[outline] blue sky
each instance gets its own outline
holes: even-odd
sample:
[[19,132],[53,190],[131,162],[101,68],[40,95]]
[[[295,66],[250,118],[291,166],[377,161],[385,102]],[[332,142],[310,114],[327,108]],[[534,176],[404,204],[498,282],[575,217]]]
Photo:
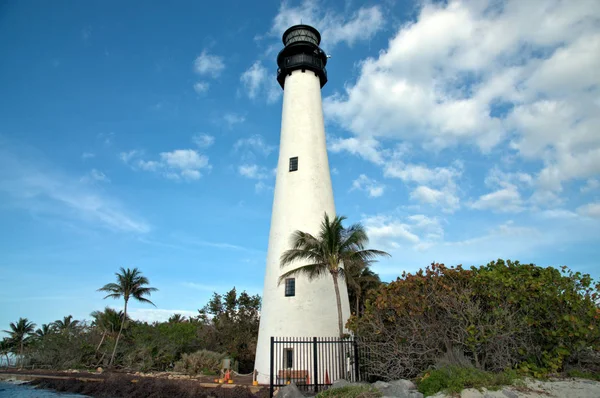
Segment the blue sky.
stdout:
[[367,227],[374,248],[387,250],[394,256],[374,266],[386,281],[435,261],[449,264],[480,265],[500,257],[546,265],[565,265],[598,278],[600,191],[600,5],[595,1],[367,2],[94,2],[57,1],[51,2],[4,2],[0,7],[0,275],[0,328],[23,316],[41,325],[70,314],[82,319],[106,305],[121,306],[120,302],[104,301],[96,289],[111,281],[119,267],[138,267],[160,291],[151,296],[158,309],[133,303],[132,316],[146,320],[165,319],[174,312],[193,314],[206,303],[213,291],[223,292],[233,287],[261,294],[278,148],[282,92],[274,77],[282,30],[301,21],[321,30],[324,50],[332,55],[328,65],[329,81],[322,91],[337,212]]

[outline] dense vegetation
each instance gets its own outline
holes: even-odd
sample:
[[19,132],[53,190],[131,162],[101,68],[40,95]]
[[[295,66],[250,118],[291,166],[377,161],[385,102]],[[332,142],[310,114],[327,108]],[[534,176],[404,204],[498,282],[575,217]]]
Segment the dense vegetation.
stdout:
[[[201,350],[220,353],[219,357],[227,356],[233,359],[239,367],[239,372],[251,372],[253,368],[254,353],[258,330],[260,303],[260,296],[251,296],[244,292],[239,294],[235,288],[223,295],[215,294],[196,317],[187,318],[175,313],[167,322],[146,323],[127,319],[123,324],[123,313],[107,307],[104,311],[94,311],[91,315],[93,322],[74,320],[69,316],[34,331],[35,325],[27,319],[21,319],[11,326],[8,337],[3,340],[0,346],[2,355],[22,353],[18,366],[22,365],[56,369],[86,368],[105,367],[109,365],[112,352],[115,351],[114,365],[134,370],[145,371],[157,371],[172,370],[185,354],[191,354]],[[115,350],[115,343],[122,329],[121,342]]]
[[391,379],[422,376],[428,369],[448,367],[472,368],[484,371],[501,372],[510,368],[537,377],[570,369],[585,369],[598,372],[600,368],[598,353],[600,349],[600,309],[598,304],[600,284],[594,282],[590,276],[572,272],[565,267],[560,270],[551,267],[545,268],[530,264],[499,260],[480,267],[467,269],[434,264],[414,274],[404,274],[394,282],[381,286],[370,295],[363,316],[352,318],[349,323],[354,332],[370,347],[372,361],[369,365],[373,373],[382,378]]

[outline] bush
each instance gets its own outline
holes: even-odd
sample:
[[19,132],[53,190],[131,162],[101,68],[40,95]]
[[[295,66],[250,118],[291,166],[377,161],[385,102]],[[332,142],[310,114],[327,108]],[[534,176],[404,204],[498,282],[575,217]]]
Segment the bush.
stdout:
[[499,260],[485,266],[466,269],[435,264],[414,274],[407,274],[372,293],[367,302],[364,314],[361,318],[352,317],[348,325],[360,338],[370,353],[369,363],[365,364],[371,374],[388,380],[414,377],[425,370],[437,365],[467,367],[472,366],[479,370],[500,372],[508,368],[517,368],[524,374],[540,377],[563,370],[568,363],[573,368],[581,368],[584,364],[584,352],[598,353],[600,349],[600,332],[598,325],[600,310],[597,303],[600,284],[595,283],[590,276],[572,272],[565,267],[560,270],[550,267],[545,268],[530,264]]
[[333,389],[329,389],[318,394],[315,398],[377,398],[382,396],[382,393],[374,388],[368,385],[362,385],[358,386],[349,386],[338,388]]
[[438,392],[442,391],[446,393],[460,393],[463,389],[470,388],[480,389],[484,387],[491,390],[496,389],[502,386],[512,384],[517,377],[516,372],[512,371],[508,371],[499,373],[493,373],[484,371],[471,367],[448,366],[426,372],[417,382],[418,390],[426,396],[434,395]]
[[222,368],[222,362],[227,356],[226,354],[214,352],[206,350],[202,350],[194,353],[187,354],[183,354],[180,360],[175,363],[175,371],[191,375],[204,374],[218,374]]

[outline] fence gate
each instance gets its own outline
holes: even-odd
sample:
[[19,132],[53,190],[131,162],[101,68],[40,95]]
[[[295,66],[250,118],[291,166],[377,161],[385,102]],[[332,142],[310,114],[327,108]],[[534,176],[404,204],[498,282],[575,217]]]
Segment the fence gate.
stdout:
[[360,365],[359,345],[355,339],[346,339],[322,337],[271,337],[270,348],[270,397],[273,397],[275,387],[282,387],[293,382],[302,390],[316,393],[321,390],[329,387],[335,380],[342,379],[353,382],[364,380],[363,370]]

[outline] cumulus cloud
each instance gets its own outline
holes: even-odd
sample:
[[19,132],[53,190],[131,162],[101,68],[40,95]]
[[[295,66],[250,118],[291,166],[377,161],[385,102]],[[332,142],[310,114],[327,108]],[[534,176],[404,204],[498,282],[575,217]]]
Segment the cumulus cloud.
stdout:
[[[535,189],[559,194],[565,181],[593,178],[600,173],[600,91],[600,43],[600,3],[593,1],[504,1],[501,5],[491,0],[482,2],[454,1],[438,3],[424,2],[413,23],[403,25],[380,53],[361,62],[357,79],[347,84],[345,90],[325,99],[324,106],[327,117],[355,135],[357,141],[376,142],[382,138],[418,143],[425,149],[441,149],[467,143],[485,154],[503,142],[521,159],[542,165],[538,172],[530,175]],[[516,188],[505,187],[478,201],[477,207],[501,198],[518,201]],[[354,151],[364,157],[364,152]]]
[[357,179],[353,181],[351,190],[358,190],[363,191],[367,193],[369,197],[378,197],[382,196],[385,190],[385,185],[379,183],[375,180],[368,177],[364,174],[361,174]]
[[243,164],[238,167],[239,174],[245,177],[253,179],[266,179],[271,177],[271,176],[267,169],[264,167],[259,166],[255,164]]
[[201,179],[202,175],[201,170],[209,170],[213,167],[209,163],[209,158],[195,150],[191,149],[179,149],[173,151],[159,153],[159,160],[146,160],[141,158],[143,152],[135,150],[121,153],[120,158],[134,170],[140,170],[157,173],[168,179],[175,180],[184,180],[189,181]]
[[346,14],[327,9],[320,3],[315,0],[306,0],[296,7],[292,6],[289,1],[282,2],[278,13],[274,19],[270,34],[280,37],[287,28],[302,22],[313,26],[321,32],[325,46],[330,49],[339,43],[344,42],[350,46],[361,40],[369,40],[384,27],[385,19],[380,6],[360,7],[356,12]]
[[103,172],[99,171],[96,169],[92,169],[91,171],[80,179],[83,182],[110,182],[110,180]]
[[362,220],[370,239],[370,245],[388,250],[399,249],[403,247],[407,247],[419,250],[427,249],[434,242],[436,242],[443,238],[444,232],[440,222],[437,218],[430,217],[420,214],[403,217],[396,217],[392,215],[382,215],[366,216]]
[[240,124],[244,122],[245,120],[245,116],[232,112],[228,112],[223,115],[223,119],[229,129],[233,128],[236,124]]
[[205,92],[209,90],[210,85],[208,82],[204,81],[198,81],[193,85],[194,91],[198,94],[206,93]]
[[473,209],[484,210],[491,210],[497,212],[519,212],[523,210],[523,201],[517,188],[513,185],[508,185],[501,189],[482,195],[470,205]]
[[193,142],[200,148],[205,148],[209,147],[213,145],[215,141],[215,137],[208,134],[197,134],[192,137]]
[[256,154],[264,156],[267,156],[274,151],[276,147],[267,143],[264,139],[264,137],[258,134],[256,134],[246,138],[240,139],[235,142],[234,147],[235,152],[244,152],[245,157],[253,158]]
[[600,202],[594,202],[596,203],[591,203],[581,206],[577,208],[577,212],[581,215],[593,218],[596,218],[600,219]]
[[221,73],[225,66],[223,59],[223,57],[209,54],[206,49],[194,60],[194,72],[202,76],[208,76],[214,78],[218,77]]
[[257,96],[264,97],[268,103],[272,103],[278,100],[282,91],[275,78],[274,71],[271,74],[263,65],[261,61],[256,61],[252,66],[242,73],[240,80],[243,85],[245,94],[252,99],[256,98]]

